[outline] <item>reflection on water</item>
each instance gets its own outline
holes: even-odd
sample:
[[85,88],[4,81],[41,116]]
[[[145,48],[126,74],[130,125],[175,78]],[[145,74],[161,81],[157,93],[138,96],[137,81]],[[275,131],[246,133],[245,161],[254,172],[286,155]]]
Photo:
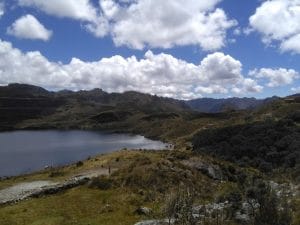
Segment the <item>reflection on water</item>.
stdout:
[[41,169],[48,165],[54,166],[63,165],[85,159],[88,157],[101,153],[105,153],[124,148],[139,149],[162,149],[166,146],[164,143],[157,141],[153,141],[138,135],[116,134],[105,134],[100,132],[88,131],[15,131],[13,132],[8,132],[0,133],[0,176],[8,176],[17,175],[34,171]]

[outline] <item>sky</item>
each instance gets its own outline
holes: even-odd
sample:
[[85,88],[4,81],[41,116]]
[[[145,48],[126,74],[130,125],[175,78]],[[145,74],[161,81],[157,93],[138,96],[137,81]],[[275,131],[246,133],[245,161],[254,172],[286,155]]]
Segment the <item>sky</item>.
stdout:
[[300,92],[300,0],[209,0],[68,0],[0,0],[0,85],[6,85],[10,83],[25,83],[41,86],[49,90],[71,89],[76,90],[100,88],[108,92],[122,92],[131,90],[180,99],[191,99],[205,97],[223,98],[234,97],[252,97],[263,98],[275,95],[286,96]]

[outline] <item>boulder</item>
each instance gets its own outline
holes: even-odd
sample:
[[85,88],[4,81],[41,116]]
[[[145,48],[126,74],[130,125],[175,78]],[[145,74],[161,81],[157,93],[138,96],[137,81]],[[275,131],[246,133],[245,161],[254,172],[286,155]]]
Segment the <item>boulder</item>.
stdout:
[[192,160],[186,160],[182,162],[184,165],[195,169],[201,172],[206,175],[212,179],[222,181],[220,180],[224,180],[224,176],[222,170],[218,165],[210,164],[205,162]]
[[139,208],[135,210],[135,213],[139,215],[147,215],[147,216],[151,214],[152,212],[153,211],[149,208],[145,207],[139,207]]

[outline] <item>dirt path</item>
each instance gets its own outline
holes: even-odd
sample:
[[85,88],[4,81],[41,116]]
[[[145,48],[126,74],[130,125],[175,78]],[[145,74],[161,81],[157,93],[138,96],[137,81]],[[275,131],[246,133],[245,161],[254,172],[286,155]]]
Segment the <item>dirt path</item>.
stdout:
[[[84,184],[93,178],[103,175],[109,175],[108,169],[98,169],[96,170],[91,170],[74,176],[62,182],[55,182],[44,180],[30,182],[20,183],[15,185],[11,187],[0,190],[0,205],[14,203],[18,202],[31,197],[39,197],[45,195],[54,194],[64,190],[68,189]],[[112,169],[113,172],[116,169]]]

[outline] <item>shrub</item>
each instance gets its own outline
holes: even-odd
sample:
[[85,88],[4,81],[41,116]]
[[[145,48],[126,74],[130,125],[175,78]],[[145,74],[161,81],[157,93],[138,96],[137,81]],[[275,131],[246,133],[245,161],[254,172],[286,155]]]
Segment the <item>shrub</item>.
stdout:
[[84,163],[82,161],[78,161],[76,164],[77,167],[79,167],[83,166]]
[[246,197],[248,202],[258,204],[259,207],[253,207],[254,211],[253,218],[253,225],[289,225],[292,223],[291,208],[284,196],[278,196],[275,190],[272,190],[270,186],[265,181],[258,180],[253,186],[248,188],[246,192]]
[[258,122],[251,124],[247,124],[207,130],[201,131],[193,137],[193,141],[194,151],[205,153],[227,160],[237,163],[242,166],[252,166],[258,168],[264,172],[270,172],[273,168],[284,167],[293,168],[299,163],[297,160],[297,153],[300,146],[300,131],[296,124],[291,120],[284,119],[279,121]]
[[51,173],[50,171],[49,177],[54,178],[52,177],[57,177],[65,175],[64,174],[64,172],[60,171],[52,171]]
[[88,186],[91,188],[97,188],[102,190],[106,190],[110,189],[113,185],[113,180],[105,176],[102,176],[94,178],[90,181]]

